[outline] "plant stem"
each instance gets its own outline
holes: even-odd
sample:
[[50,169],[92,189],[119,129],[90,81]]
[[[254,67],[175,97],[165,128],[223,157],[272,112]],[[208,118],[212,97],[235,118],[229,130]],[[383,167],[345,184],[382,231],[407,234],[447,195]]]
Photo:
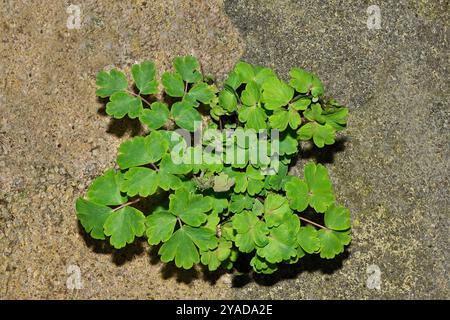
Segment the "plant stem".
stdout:
[[158,172],[159,170],[159,168],[153,163],[148,164],[156,171]]
[[180,228],[184,227],[183,226],[181,222],[180,218],[177,217],[178,225],[179,223]]
[[126,92],[134,96],[139,98],[149,106],[151,106],[151,103],[145,99],[140,95],[133,92],[129,90],[126,90]]
[[326,227],[312,221],[303,217],[300,217],[299,215],[299,219],[311,224],[318,227],[326,230],[330,230],[330,229]]
[[142,198],[137,198],[135,199],[130,201],[117,207],[112,210],[113,211],[117,211],[125,207],[138,202],[142,200]]

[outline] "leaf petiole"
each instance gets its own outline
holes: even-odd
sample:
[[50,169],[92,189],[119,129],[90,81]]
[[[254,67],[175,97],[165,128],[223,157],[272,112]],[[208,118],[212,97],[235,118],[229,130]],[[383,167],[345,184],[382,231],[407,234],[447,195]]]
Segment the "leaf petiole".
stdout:
[[144,98],[140,95],[133,92],[129,90],[126,90],[126,92],[134,96],[139,98],[140,99],[149,106],[151,106],[151,103]]
[[318,227],[326,230],[330,230],[330,229],[326,227],[312,221],[306,218],[299,216],[299,219],[304,221],[308,223]]
[[136,203],[142,200],[142,198],[137,198],[133,200],[132,200],[117,207],[112,210],[114,212],[119,210],[125,207]]

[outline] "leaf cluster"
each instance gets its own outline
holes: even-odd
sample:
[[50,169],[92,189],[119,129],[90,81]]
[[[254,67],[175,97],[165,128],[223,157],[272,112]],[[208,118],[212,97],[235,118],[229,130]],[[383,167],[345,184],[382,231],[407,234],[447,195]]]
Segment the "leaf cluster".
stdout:
[[[240,62],[235,66],[220,90],[203,75],[198,60],[192,56],[176,57],[173,64],[174,70],[163,73],[157,80],[155,63],[147,61],[131,66],[131,80],[120,70],[100,71],[97,76],[97,96],[108,99],[106,113],[119,120],[125,116],[139,119],[148,129],[144,135],[131,138],[120,145],[117,157],[117,168],[108,170],[92,182],[84,197],[79,198],[76,203],[77,216],[85,230],[95,239],[108,239],[113,247],[119,249],[131,243],[138,237],[145,237],[150,245],[158,245],[161,260],[167,263],[173,261],[177,267],[188,269],[200,263],[212,271],[221,268],[231,269],[239,254],[251,254],[251,267],[258,273],[274,273],[280,263],[296,263],[307,254],[319,254],[321,258],[330,259],[341,253],[351,240],[350,211],[337,203],[327,169],[323,165],[310,162],[304,168],[302,178],[289,175],[288,171],[292,161],[300,150],[300,142],[310,140],[319,148],[335,143],[335,134],[345,128],[348,109],[331,99],[325,99],[323,84],[316,75],[299,68],[292,68],[289,82],[282,81],[271,69]],[[239,163],[226,147],[229,142],[221,143],[219,152],[205,152],[204,147],[210,145],[215,136],[204,134],[200,146],[191,146],[173,128],[183,128],[192,135],[196,130],[235,129],[233,134],[237,137],[249,129],[281,132],[279,139],[268,141],[269,147],[278,152],[274,161],[272,155],[256,161],[245,155]],[[173,155],[181,147],[182,158],[199,155],[208,160],[200,163],[186,162],[178,163]],[[161,194],[165,200],[148,210],[138,206],[138,202]],[[233,142],[244,155],[250,154],[253,144],[251,139]],[[275,175],[262,173],[276,165],[278,169]],[[158,99],[161,88],[168,99]],[[304,218],[307,213],[317,224]]]

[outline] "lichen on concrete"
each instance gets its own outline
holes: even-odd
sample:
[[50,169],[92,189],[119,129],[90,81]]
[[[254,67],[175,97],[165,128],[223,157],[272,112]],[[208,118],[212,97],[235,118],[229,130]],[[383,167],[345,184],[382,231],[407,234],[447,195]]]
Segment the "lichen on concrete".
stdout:
[[[292,173],[301,174],[304,163],[312,159],[323,162],[329,168],[338,200],[350,208],[353,221],[353,242],[347,252],[335,261],[323,262],[318,259],[300,260],[298,268],[285,270],[276,277],[259,277],[237,281],[236,298],[332,299],[351,298],[358,299],[429,298],[449,299],[449,174],[450,153],[449,60],[449,10],[447,1],[383,1],[378,3],[381,15],[381,29],[368,30],[366,9],[375,3],[364,1],[226,1],[226,11],[240,31],[247,45],[243,60],[273,67],[286,79],[290,67],[303,67],[318,74],[325,84],[327,93],[348,105],[350,109],[348,128],[341,136],[338,145],[321,151],[306,149]],[[371,281],[374,274],[371,265],[375,265],[381,273],[380,289],[372,289]]]

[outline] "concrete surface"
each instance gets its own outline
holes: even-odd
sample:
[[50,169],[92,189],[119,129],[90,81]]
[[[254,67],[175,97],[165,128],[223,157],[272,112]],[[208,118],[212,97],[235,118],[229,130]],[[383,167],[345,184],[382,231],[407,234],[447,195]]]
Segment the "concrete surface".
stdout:
[[[242,298],[328,299],[332,298],[381,299],[403,298],[412,299],[449,298],[449,172],[450,142],[449,37],[450,13],[448,1],[227,1],[226,11],[245,39],[246,49],[243,59],[275,68],[284,77],[292,66],[304,67],[318,74],[325,84],[327,93],[350,106],[349,125],[338,145],[322,152],[306,151],[298,165],[300,173],[304,161],[314,158],[327,164],[334,182],[338,200],[350,208],[353,220],[353,242],[345,257],[334,262],[323,263],[314,259],[301,263],[297,270],[288,269],[277,278],[263,278],[256,282],[243,279],[236,282],[243,287],[237,291],[236,296]],[[381,12],[381,30],[367,29],[367,7],[377,3]],[[367,288],[374,276],[371,265],[377,265],[381,274],[380,290]]]
[[[66,28],[70,1],[47,1],[4,1],[0,7],[0,110],[2,115],[0,133],[0,298],[170,298],[282,298],[286,299],[335,298],[449,298],[449,119],[449,9],[447,1],[253,1],[107,1],[79,0],[82,21],[80,30]],[[354,240],[348,251],[336,260],[324,262],[314,258],[307,258],[295,268],[285,268],[273,277],[220,274],[206,275],[200,270],[182,273],[160,263],[144,241],[119,252],[85,237],[78,226],[74,210],[74,201],[97,175],[113,165],[118,144],[138,128],[133,121],[112,121],[98,110],[103,106],[95,97],[95,75],[98,70],[114,66],[128,70],[133,62],[153,58],[161,70],[168,68],[172,57],[188,53],[198,56],[206,72],[222,77],[239,58],[272,67],[285,78],[290,67],[301,66],[316,72],[323,80],[329,94],[348,104],[351,109],[349,126],[336,146],[325,151],[306,150],[293,172],[301,174],[302,163],[312,158],[325,163],[330,170],[339,200],[351,209],[354,225]],[[381,30],[368,30],[366,8],[375,3],[381,8]],[[381,271],[381,290],[367,288],[367,281],[375,276],[366,272],[371,264]],[[79,271],[82,289],[68,289]]]

